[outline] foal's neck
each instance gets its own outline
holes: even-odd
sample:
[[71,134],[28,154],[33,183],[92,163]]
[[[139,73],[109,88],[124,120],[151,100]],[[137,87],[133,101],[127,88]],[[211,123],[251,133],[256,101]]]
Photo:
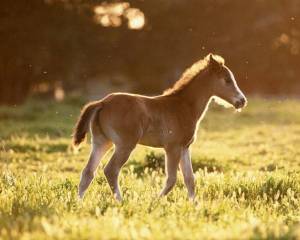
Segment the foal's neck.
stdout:
[[197,120],[203,117],[212,96],[211,84],[209,72],[206,70],[203,71],[193,79],[183,88],[182,87],[181,91],[177,94],[181,101],[185,103],[190,108],[192,115],[193,118],[194,116]]

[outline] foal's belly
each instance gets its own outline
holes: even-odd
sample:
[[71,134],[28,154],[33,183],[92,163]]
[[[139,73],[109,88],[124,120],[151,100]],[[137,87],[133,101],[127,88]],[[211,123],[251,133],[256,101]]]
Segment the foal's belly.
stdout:
[[158,148],[160,148],[164,147],[163,143],[159,141],[155,140],[157,139],[146,138],[142,138],[138,143],[139,144],[146,146]]
[[161,137],[157,136],[159,135],[153,134],[146,134],[144,135],[143,135],[141,139],[140,139],[138,143],[142,145],[153,147],[162,147],[164,146],[164,142],[162,141]]
[[181,127],[179,131],[179,128],[162,127],[157,127],[153,126],[153,127],[148,128],[140,139],[138,143],[142,145],[144,145],[152,147],[164,147],[169,145],[170,144],[181,144],[186,146],[191,144],[194,140],[195,129],[193,128]]
[[150,126],[143,134],[139,141],[139,144],[148,146],[153,147],[163,147],[165,142],[163,129],[162,129],[159,127]]

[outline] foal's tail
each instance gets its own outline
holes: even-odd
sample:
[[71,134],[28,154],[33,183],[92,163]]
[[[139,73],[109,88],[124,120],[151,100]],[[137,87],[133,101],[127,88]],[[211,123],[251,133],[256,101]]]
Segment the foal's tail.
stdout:
[[74,129],[73,138],[73,142],[74,146],[76,146],[80,144],[84,139],[89,129],[89,125],[91,120],[91,118],[96,111],[101,109],[102,107],[102,102],[100,101],[94,101],[84,106],[84,107],[82,110],[79,118]]

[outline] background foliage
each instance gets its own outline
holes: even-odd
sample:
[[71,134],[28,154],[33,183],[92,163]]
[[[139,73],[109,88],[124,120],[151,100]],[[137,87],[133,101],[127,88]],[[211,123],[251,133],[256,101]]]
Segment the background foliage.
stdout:
[[8,103],[12,104],[22,102],[30,92],[45,83],[51,91],[58,83],[66,91],[79,90],[83,93],[91,79],[95,79],[100,88],[103,81],[107,80],[115,83],[124,82],[133,86],[132,91],[144,93],[156,93],[163,90],[178,78],[184,69],[210,52],[219,53],[225,57],[229,66],[233,69],[242,88],[248,93],[279,94],[300,94],[299,80],[300,26],[299,16],[300,2],[296,0],[257,0],[251,1],[225,0],[190,0],[186,1],[172,0],[155,0],[147,1],[137,0],[127,1],[131,6],[139,9],[145,14],[146,25],[141,30],[129,30],[124,23],[119,27],[103,27],[94,20],[94,8],[104,1],[63,0],[21,0],[17,1],[3,0],[0,4],[0,32],[1,36],[0,55],[0,103]]

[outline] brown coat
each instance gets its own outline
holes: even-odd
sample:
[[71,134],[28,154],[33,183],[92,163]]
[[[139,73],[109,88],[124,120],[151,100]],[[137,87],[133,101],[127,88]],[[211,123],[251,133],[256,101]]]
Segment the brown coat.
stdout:
[[212,97],[216,96],[221,98],[238,108],[245,106],[246,100],[236,83],[233,74],[224,64],[224,60],[220,56],[209,55],[204,59],[196,63],[184,73],[182,77],[173,87],[161,95],[153,97],[124,93],[113,93],[101,100],[86,105],[76,126],[74,136],[74,144],[78,145],[84,138],[90,124],[91,127],[93,148],[89,163],[83,172],[79,193],[82,197],[93,176],[87,177],[96,171],[90,165],[96,161],[95,154],[99,159],[99,152],[105,152],[106,146],[115,145],[115,153],[105,169],[105,174],[116,198],[121,200],[117,179],[121,167],[127,160],[131,151],[139,144],[155,147],[161,147],[166,150],[167,160],[167,181],[161,195],[167,194],[175,184],[177,167],[180,161],[183,170],[190,197],[194,197],[194,183],[189,151],[190,144],[194,141],[198,123],[202,118]]

